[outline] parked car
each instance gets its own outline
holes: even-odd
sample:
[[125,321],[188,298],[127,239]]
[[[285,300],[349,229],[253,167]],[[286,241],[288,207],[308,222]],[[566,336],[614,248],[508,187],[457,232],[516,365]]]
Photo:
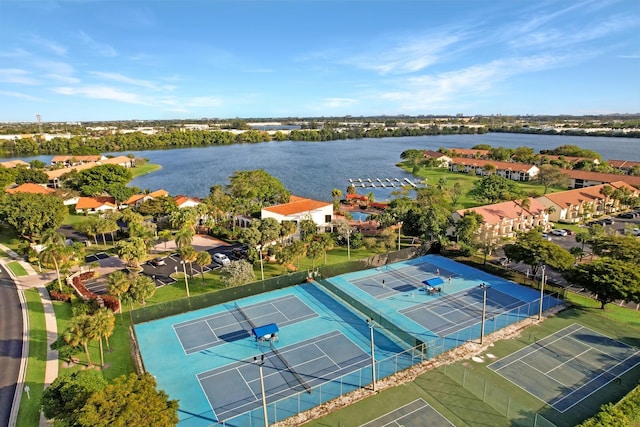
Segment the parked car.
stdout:
[[232,255],[237,258],[242,259],[243,259],[247,258],[248,254],[248,249],[246,246],[243,246],[232,249]]
[[552,229],[550,233],[557,236],[563,236],[563,237],[568,235],[568,233],[563,229]]
[[501,266],[505,266],[507,265],[509,260],[508,259],[507,257],[501,257],[498,261]]
[[166,265],[166,262],[164,258],[157,258],[150,260],[148,263],[153,266],[155,267],[162,266]]
[[568,235],[572,235],[575,233],[572,230],[568,229],[563,229],[567,234]]
[[551,237],[546,233],[542,233],[542,238],[547,240],[551,240]]
[[213,261],[219,264],[224,266],[229,264],[231,262],[227,255],[220,253],[215,253],[213,257]]
[[629,219],[631,219],[635,218],[636,214],[632,212],[625,212],[627,213],[623,213],[617,216],[620,218]]
[[602,224],[610,225],[614,224],[614,220],[611,218],[606,218],[602,220]]

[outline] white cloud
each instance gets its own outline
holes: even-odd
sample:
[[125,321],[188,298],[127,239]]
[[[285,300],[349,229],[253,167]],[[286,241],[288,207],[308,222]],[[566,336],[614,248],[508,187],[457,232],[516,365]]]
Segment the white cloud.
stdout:
[[396,43],[395,47],[386,50],[375,52],[368,52],[364,54],[354,56],[344,61],[345,62],[360,68],[369,69],[384,74],[392,74],[413,73],[424,69],[440,61],[441,57],[445,55],[447,50],[457,43],[461,42],[461,37],[457,35],[449,35],[447,36],[429,36],[408,40],[402,40]]
[[64,46],[52,40],[43,38],[39,36],[35,35],[32,38],[32,42],[50,51],[59,56],[65,56],[67,53],[67,48]]
[[380,95],[384,99],[396,102],[406,111],[418,111],[448,103],[459,97],[464,98],[472,94],[485,93],[495,87],[496,84],[515,75],[543,70],[559,66],[565,62],[567,58],[541,55],[533,57],[514,58],[492,61],[488,63],[473,66],[458,70],[431,75],[411,78],[406,81],[407,85],[403,90],[390,91]]
[[33,64],[39,68],[41,68],[52,74],[63,75],[68,76],[74,74],[75,70],[70,64],[63,62],[58,61],[40,60],[34,60]]
[[46,74],[45,77],[58,82],[69,84],[77,84],[81,82],[81,80],[75,77],[57,74]]
[[0,95],[10,97],[22,99],[30,101],[39,102],[43,102],[45,101],[41,98],[19,92],[9,91],[0,91]]
[[117,73],[101,72],[97,71],[93,71],[89,74],[108,80],[114,81],[131,85],[144,87],[152,89],[156,89],[156,85],[149,81],[131,78],[122,74]]
[[357,100],[349,98],[325,98],[322,103],[324,107],[329,108],[336,108],[349,107],[357,104]]
[[6,69],[0,69],[0,82],[25,85],[35,85],[40,84],[40,81],[32,77],[31,76],[31,72],[26,70],[14,68],[10,68]]
[[149,103],[144,100],[137,94],[125,92],[116,88],[104,86],[96,86],[86,85],[88,86],[70,87],[58,87],[51,89],[56,93],[69,96],[76,95],[84,96],[88,98],[112,100],[127,103],[143,105],[148,105]]
[[97,42],[83,31],[80,31],[79,34],[81,41],[96,53],[100,56],[109,57],[114,57],[118,55],[118,52],[110,45],[105,43]]

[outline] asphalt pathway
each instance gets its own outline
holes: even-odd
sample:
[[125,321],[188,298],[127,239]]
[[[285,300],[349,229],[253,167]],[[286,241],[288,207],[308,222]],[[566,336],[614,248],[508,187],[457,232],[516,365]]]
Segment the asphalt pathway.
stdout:
[[22,355],[23,335],[23,320],[22,309],[16,285],[3,268],[0,277],[0,300],[2,304],[0,311],[0,367],[0,421],[0,426],[9,426],[10,415],[19,375]]

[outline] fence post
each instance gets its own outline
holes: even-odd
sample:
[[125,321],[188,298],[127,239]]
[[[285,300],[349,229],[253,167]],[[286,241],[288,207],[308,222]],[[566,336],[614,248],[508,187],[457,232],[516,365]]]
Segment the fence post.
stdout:
[[510,418],[510,408],[511,402],[511,398],[509,395],[508,400],[507,411],[506,415],[509,420]]

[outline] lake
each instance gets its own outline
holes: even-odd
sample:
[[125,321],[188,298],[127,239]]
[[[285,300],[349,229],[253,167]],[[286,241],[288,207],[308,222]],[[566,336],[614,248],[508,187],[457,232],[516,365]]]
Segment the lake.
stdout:
[[[512,148],[523,146],[531,147],[537,152],[543,149],[552,149],[562,145],[575,145],[598,152],[605,159],[640,160],[640,139],[625,138],[560,136],[491,133],[482,135],[448,135],[348,140],[321,142],[288,141],[162,150],[128,152],[162,166],[162,170],[134,179],[130,185],[152,190],[163,188],[173,195],[182,194],[197,197],[205,197],[213,184],[228,185],[228,177],[238,170],[263,169],[280,180],[294,195],[329,201],[334,187],[345,192],[351,178],[409,179],[414,180],[413,176],[396,167],[402,152],[407,149],[470,148],[475,145],[482,144]],[[377,201],[391,198],[391,189],[368,189],[359,188],[358,193],[365,194],[372,190]],[[48,163],[53,156],[21,158],[26,161],[38,159]]]

